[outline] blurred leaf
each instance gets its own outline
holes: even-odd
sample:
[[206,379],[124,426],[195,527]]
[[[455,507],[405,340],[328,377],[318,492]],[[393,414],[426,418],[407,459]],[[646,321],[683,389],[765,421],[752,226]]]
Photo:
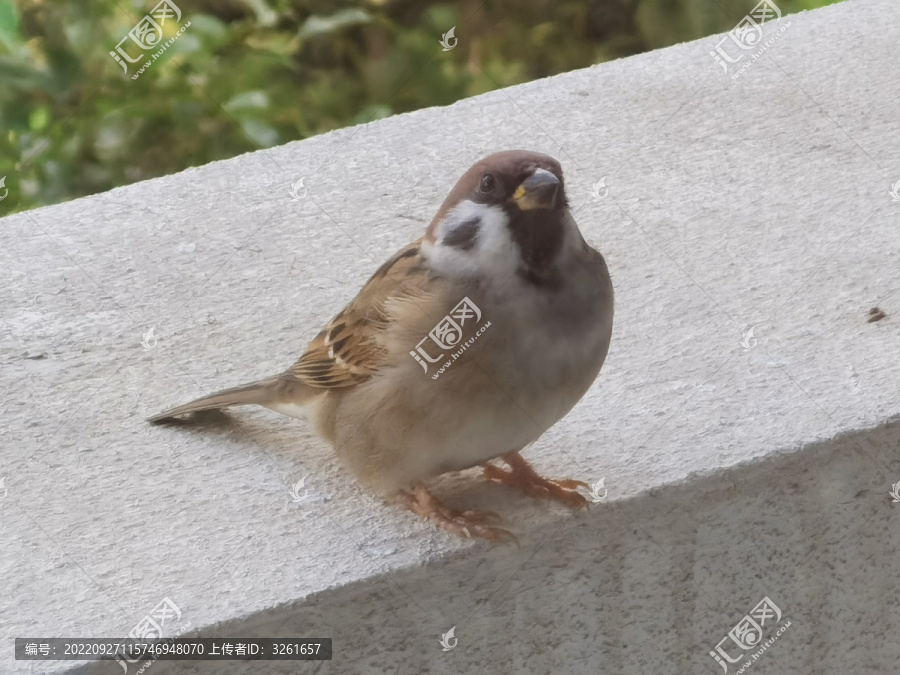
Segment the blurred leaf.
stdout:
[[17,10],[9,0],[0,0],[0,43],[10,49],[14,48],[22,41],[19,32],[19,16]]
[[269,99],[267,93],[263,91],[247,91],[236,95],[223,106],[230,112],[233,112],[250,109],[263,109],[269,106]]
[[195,14],[190,17],[191,25],[179,39],[179,42],[189,35],[193,35],[195,39],[201,39],[206,47],[211,51],[219,46],[227,44],[229,40],[231,32],[229,26],[216,17],[205,14]]
[[45,105],[34,109],[29,117],[29,126],[32,131],[41,131],[46,128],[50,121],[50,114],[49,110]]
[[253,139],[255,143],[261,147],[270,147],[279,143],[279,136],[276,130],[262,122],[250,119],[242,121],[242,126],[247,135]]
[[299,31],[299,37],[306,38],[332,33],[352,25],[366,24],[371,21],[371,16],[364,10],[352,8],[339,11],[328,17],[313,15],[306,20]]
[[253,9],[256,15],[257,22],[260,26],[267,27],[274,26],[278,19],[278,15],[276,11],[272,10],[264,0],[247,0],[247,2]]
[[0,88],[8,86],[13,89],[30,90],[36,89],[52,93],[57,89],[52,75],[39,70],[30,64],[20,62],[0,54]]

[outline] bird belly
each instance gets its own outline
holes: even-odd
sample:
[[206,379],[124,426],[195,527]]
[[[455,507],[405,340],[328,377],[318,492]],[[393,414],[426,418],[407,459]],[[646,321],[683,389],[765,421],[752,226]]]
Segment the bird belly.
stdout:
[[[558,306],[526,302],[497,306],[484,302],[479,325],[492,324],[473,341],[466,332],[466,349],[457,359],[450,358],[459,348],[426,351],[435,358],[442,352],[447,356],[425,365],[408,351],[422,336],[404,336],[397,347],[389,345],[395,357],[383,373],[347,392],[333,419],[340,420],[334,442],[339,455],[363,483],[387,493],[447,472],[470,468],[511,451],[519,451],[538,439],[579,401],[594,381],[606,356],[612,324],[611,304],[591,303],[573,319],[559,315]],[[354,410],[354,416],[342,412]]]

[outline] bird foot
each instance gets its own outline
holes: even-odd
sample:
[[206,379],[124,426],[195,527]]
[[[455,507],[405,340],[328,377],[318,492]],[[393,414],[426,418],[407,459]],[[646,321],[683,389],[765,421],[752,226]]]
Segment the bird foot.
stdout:
[[416,514],[433,522],[439,527],[454,534],[468,538],[477,537],[495,541],[509,539],[516,540],[515,536],[507,530],[487,523],[491,521],[500,522],[500,516],[492,511],[479,511],[473,510],[459,511],[446,506],[435,497],[422,485],[416,485],[409,491],[401,491],[398,496],[400,505]]
[[511,452],[500,457],[510,468],[509,472],[491,463],[483,463],[484,475],[487,480],[519,489],[528,495],[535,498],[559,501],[573,508],[589,508],[588,500],[576,491],[580,487],[590,489],[589,485],[584,482],[570,479],[547,479],[540,476],[526,460],[517,452]]

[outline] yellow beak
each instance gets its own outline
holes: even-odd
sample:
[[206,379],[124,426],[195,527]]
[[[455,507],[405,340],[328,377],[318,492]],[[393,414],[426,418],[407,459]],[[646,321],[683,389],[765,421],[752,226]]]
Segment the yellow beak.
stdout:
[[514,193],[512,198],[521,210],[544,209],[553,208],[560,183],[559,179],[552,173],[543,169],[537,169],[533,174],[519,185]]

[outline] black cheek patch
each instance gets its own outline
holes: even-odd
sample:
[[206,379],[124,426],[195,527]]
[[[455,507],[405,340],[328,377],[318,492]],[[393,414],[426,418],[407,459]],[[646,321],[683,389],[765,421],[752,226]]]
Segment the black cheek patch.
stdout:
[[459,248],[463,250],[470,250],[476,243],[480,225],[480,218],[473,218],[460,223],[447,234],[443,236],[441,242],[444,245]]

